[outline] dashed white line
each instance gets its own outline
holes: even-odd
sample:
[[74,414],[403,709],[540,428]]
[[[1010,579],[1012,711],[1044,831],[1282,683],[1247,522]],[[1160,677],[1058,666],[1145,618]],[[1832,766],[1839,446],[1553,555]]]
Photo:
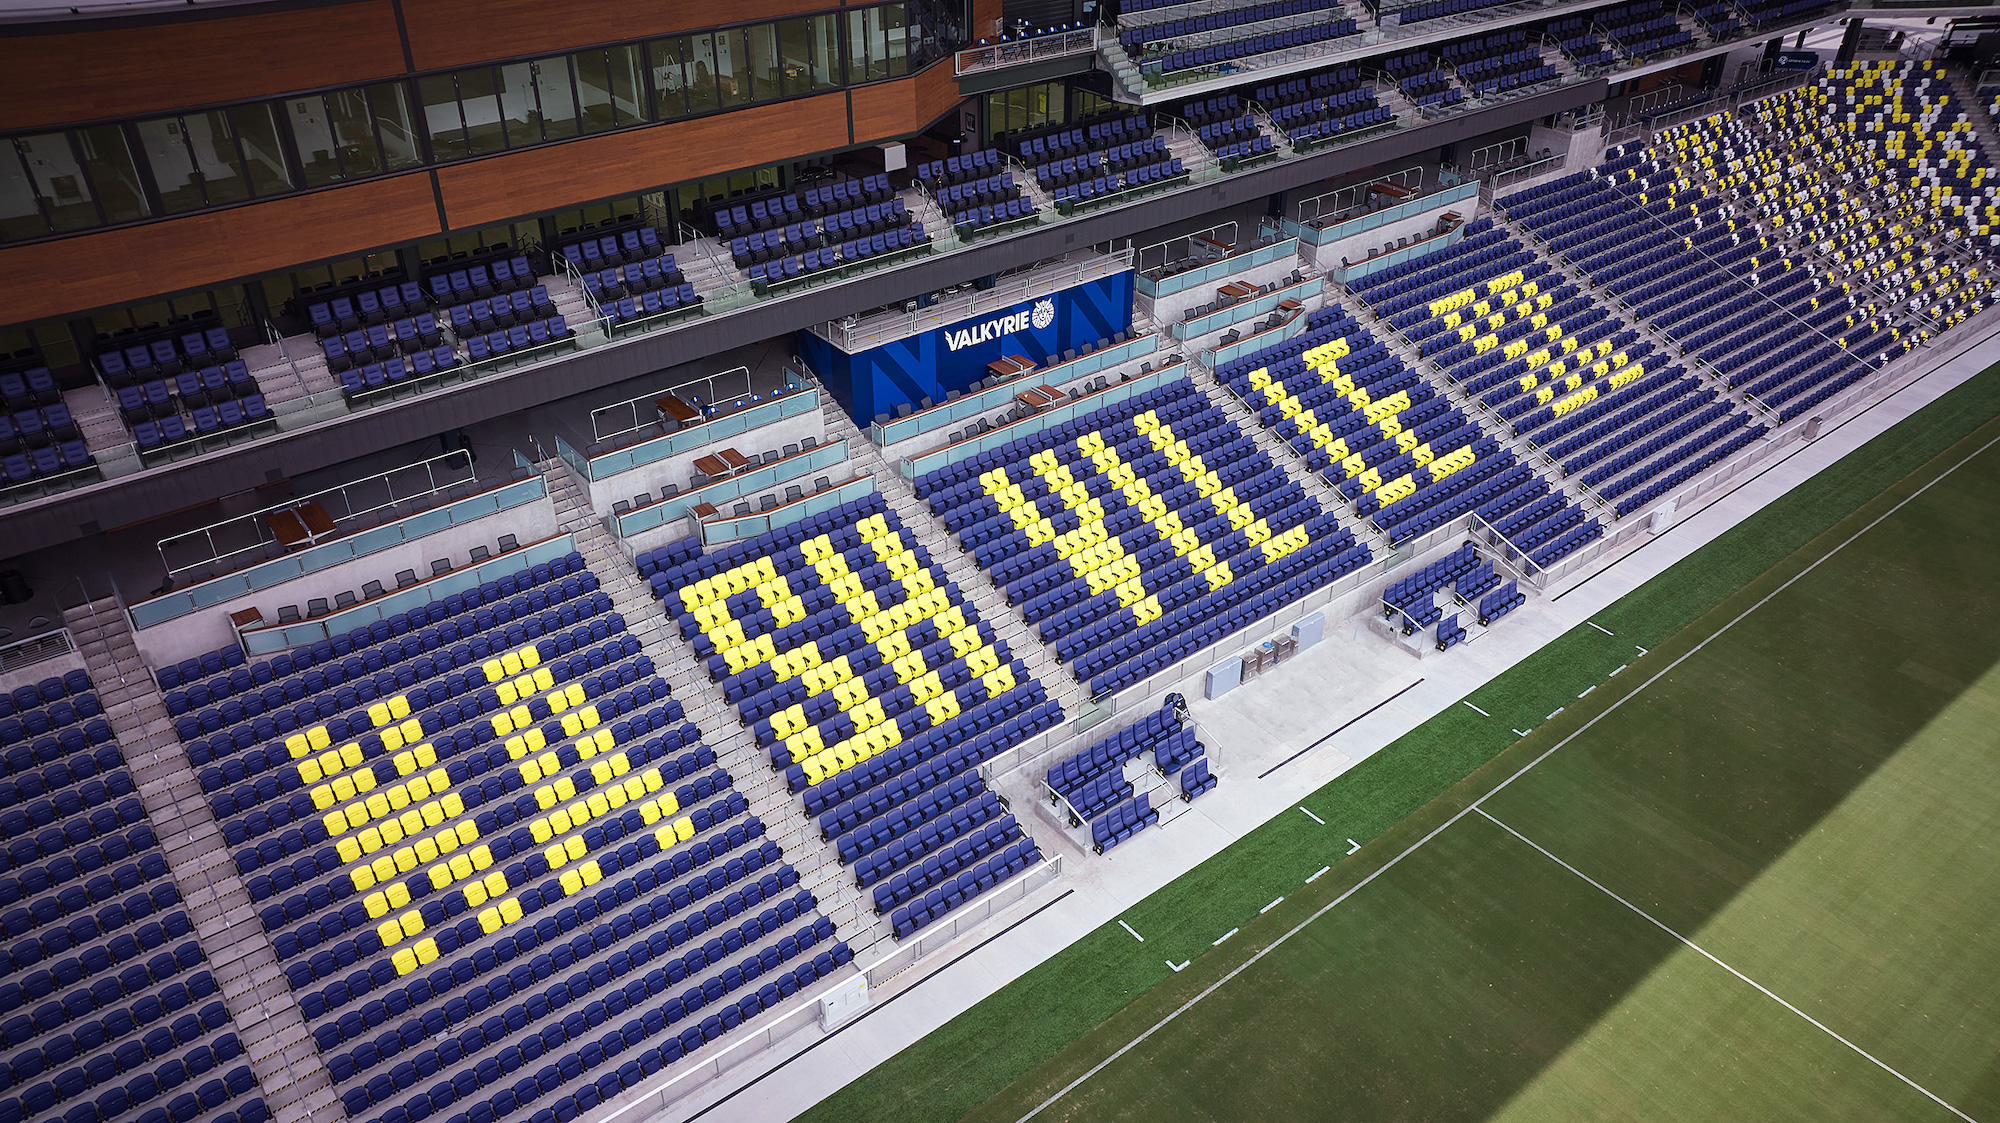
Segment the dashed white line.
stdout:
[[1325,821],[1305,807],[1301,806],[1299,810],[1311,818],[1317,823],[1322,826],[1326,825]]
[[1559,707],[1545,717],[1545,721],[1551,719],[1564,711],[1567,707]]
[[1212,942],[1212,947],[1218,946],[1223,942],[1235,935],[1241,929],[1237,928],[1233,928]]
[[1305,880],[1305,884],[1310,884],[1331,870],[1331,866],[1324,866]]
[[1606,635],[1615,635],[1615,633],[1596,624],[1592,621],[1585,621],[1591,627]]
[[1462,704],[1474,710],[1484,716],[1489,717],[1492,715],[1467,700],[1462,700]]
[[1577,699],[1582,699],[1597,688],[1596,684],[1591,685],[1593,686],[1588,687],[1582,692],[1577,695]]
[[1285,898],[1281,895],[1259,910],[1259,916],[1267,913],[1281,903]]
[[1144,937],[1137,933],[1132,927],[1120,918],[1117,923],[1138,941],[1144,943]]

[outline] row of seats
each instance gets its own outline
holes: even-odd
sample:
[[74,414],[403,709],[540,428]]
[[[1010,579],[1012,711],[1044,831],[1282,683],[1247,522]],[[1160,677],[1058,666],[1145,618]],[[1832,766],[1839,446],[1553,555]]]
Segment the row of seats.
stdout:
[[908,224],[894,227],[886,232],[841,243],[838,247],[829,246],[750,266],[749,276],[753,286],[759,289],[785,281],[859,263],[885,255],[929,245],[932,239],[925,231],[921,221],[912,219]]
[[859,180],[841,180],[829,185],[744,204],[718,207],[711,214],[718,234],[726,240],[802,222],[805,218],[851,211],[891,201],[895,194],[885,173],[876,173]]
[[885,202],[829,214],[823,218],[809,218],[770,230],[730,239],[728,243],[732,258],[740,269],[785,255],[881,233],[907,224],[910,220],[906,201],[899,196]]
[[559,247],[559,257],[580,272],[600,271],[624,263],[636,263],[661,257],[661,244],[656,229],[647,224],[633,229],[589,238]]
[[1159,812],[1150,805],[1150,793],[1141,793],[1129,802],[1118,805],[1092,822],[1091,837],[1094,851],[1099,854],[1125,841],[1159,820]]
[[1051,126],[1010,134],[1009,144],[1016,149],[1021,161],[1030,166],[1039,166],[1070,157],[1077,157],[1148,139],[1154,134],[1152,124],[1142,112],[1098,117],[1069,127]]
[[47,365],[37,364],[21,369],[0,373],[0,404],[9,412],[56,404],[62,400],[61,390]]
[[1505,0],[1421,0],[1421,2],[1402,6],[1393,10],[1398,24],[1407,24],[1471,13],[1505,2]]
[[240,400],[224,400],[219,405],[197,407],[189,411],[185,423],[179,414],[170,415],[157,421],[140,422],[132,427],[135,443],[142,452],[163,448],[185,440],[196,440],[225,435],[232,430],[269,421],[273,417],[262,394],[252,394]]
[[[476,300],[464,305],[454,305],[445,311],[446,320],[459,340],[547,318],[557,312],[546,286],[537,285],[533,289],[518,291],[508,296]],[[425,324],[421,317],[411,326],[417,330],[406,336],[402,325],[398,325],[396,340],[405,353],[426,343],[435,344],[435,324]],[[374,353],[371,357],[382,359],[398,352],[394,349],[385,349],[381,338],[369,338],[368,342]]]
[[[444,340],[438,318],[428,311],[387,325],[378,324],[323,338],[319,344],[330,371],[336,374],[351,367],[403,355],[411,356],[438,346]],[[453,322],[461,337],[471,334],[474,328],[471,305],[462,305],[446,310],[447,322]],[[530,309],[538,298],[544,306],[552,306],[545,288],[538,287],[531,292],[514,294],[526,298]],[[492,302],[482,298],[478,303],[483,321],[495,322]],[[513,298],[501,302],[510,323],[514,320]],[[490,326],[479,330],[493,330]]]
[[[1294,148],[1311,147],[1337,142],[1345,137],[1389,124],[1395,120],[1394,110],[1376,103],[1372,88],[1365,88],[1359,100],[1362,106],[1342,113],[1329,106],[1322,110],[1315,104],[1302,122],[1285,125],[1287,134]],[[1317,118],[1322,111],[1326,115]]]
[[[190,366],[198,367],[236,358],[238,353],[225,328],[217,327],[181,335],[177,341],[162,339],[147,345],[132,345],[116,351],[99,352],[96,357],[97,366],[107,387],[114,388],[176,373]],[[38,393],[46,394],[46,387]]]
[[1165,40],[1173,40],[1303,15],[1342,10],[1338,0],[1279,0],[1272,2],[1226,7],[1207,14],[1120,27],[1119,42],[1129,53],[1152,49],[1150,45]]
[[1141,60],[1141,72],[1155,80],[1191,70],[1218,68],[1252,56],[1289,50],[1356,34],[1360,31],[1354,19],[1337,18],[1277,32],[1259,34],[1214,45],[1182,50],[1170,50]]
[[[114,394],[121,416],[129,425],[228,400],[247,397],[260,392],[260,387],[241,360],[233,360],[224,365],[207,367],[198,372],[188,372],[144,384],[120,387]],[[66,407],[56,405],[43,408],[43,429],[62,439],[77,436]],[[39,443],[18,415],[12,425],[13,432],[31,444]]]
[[[1711,41],[1720,41],[1737,36],[1744,26],[1731,5],[1720,0],[1712,0],[1690,10]],[[1802,0],[1816,7],[1825,7],[1823,0]],[[1772,7],[1784,6],[1782,0]]]
[[[413,378],[422,378],[456,368],[461,363],[457,354],[449,345],[440,345],[427,351],[419,351],[409,358],[393,357],[379,363],[372,362],[342,370],[338,376],[344,395],[350,398],[368,392],[377,391]],[[548,327],[542,325],[545,335]]]
[[1182,379],[921,477],[917,492],[1003,586],[1064,662],[1099,695],[1124,688],[1365,562],[1367,551],[1191,384]]
[[603,269],[582,274],[583,289],[591,298],[601,303],[614,302],[624,296],[678,288],[686,282],[686,276],[677,268],[673,254],[664,255],[626,264],[609,266]]
[[[1121,798],[1130,797],[1130,786],[1121,787],[1123,764],[1151,751],[1160,743],[1184,730],[1187,717],[1185,702],[1179,694],[1170,694],[1162,705],[1139,720],[1050,765],[1043,778],[1050,791],[1066,799],[1077,814],[1085,817]],[[1110,787],[1121,794],[1108,798],[1101,793],[1086,794],[1090,786],[1105,780],[1117,781]]]
[[1197,128],[1197,137],[1218,160],[1243,160],[1275,152],[1271,138],[1265,134],[1253,115],[1245,113],[1239,117],[1219,123],[1202,125]]
[[704,302],[691,283],[684,282],[675,288],[644,292],[638,296],[624,296],[602,307],[604,318],[613,329],[625,327],[657,317],[700,309]]
[[1606,39],[1630,60],[1642,60],[1660,57],[1670,52],[1687,48],[1693,44],[1693,33],[1681,29],[1673,12],[1667,10],[1664,0],[1640,0],[1593,14],[1594,23],[1604,31]]
[[935,196],[943,188],[993,176],[1006,170],[1006,159],[998,148],[989,148],[918,164],[915,174],[917,181],[931,190]]
[[58,402],[51,405],[19,411],[9,416],[0,416],[0,473],[10,485],[84,468],[95,462],[66,406]]

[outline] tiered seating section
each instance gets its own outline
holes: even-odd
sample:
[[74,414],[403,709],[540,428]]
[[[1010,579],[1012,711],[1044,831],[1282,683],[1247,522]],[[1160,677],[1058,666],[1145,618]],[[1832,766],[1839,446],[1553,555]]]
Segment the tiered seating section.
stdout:
[[1537,41],[1530,43],[1525,30],[1513,29],[1445,45],[1439,54],[1442,62],[1453,69],[1459,81],[1476,96],[1488,97],[1559,78],[1560,72],[1544,60]]
[[1273,2],[1230,6],[1206,13],[1148,23],[1121,23],[1119,37],[1123,47],[1150,79],[1221,66],[1232,61],[1356,34],[1358,28],[1338,0],[1277,0]]
[[757,738],[844,863],[854,863],[858,885],[872,889],[877,911],[888,915],[896,938],[908,937],[1040,859],[1039,849],[999,807],[975,771],[980,763],[1063,719],[1062,710],[1009,651],[876,493],[710,554],[692,540],[641,555],[638,566]]
[[1693,34],[1680,28],[1673,11],[1667,8],[1664,0],[1639,0],[1637,2],[1597,12],[1592,18],[1608,40],[1626,59],[1636,61],[1662,57],[1693,45]]
[[[1743,23],[1737,16],[1734,8],[1723,0],[1706,0],[1689,9],[1711,41],[1720,41],[1735,37],[1742,31]],[[1824,7],[1820,0],[1807,0],[1817,7]]]
[[1146,757],[1159,774],[1175,784],[1181,799],[1188,801],[1214,788],[1218,781],[1209,770],[1204,747],[1195,737],[1181,695],[1169,694],[1160,708],[1137,722],[1052,765],[1044,777],[1049,790],[1070,806],[1073,826],[1089,820],[1093,850],[1101,854],[1158,821],[1159,812],[1151,807],[1151,791],[1134,795],[1134,785],[1124,778],[1124,765],[1131,760]]
[[[634,263],[661,258],[661,244],[656,230],[650,226],[639,226],[633,229],[588,238],[559,247],[559,255],[581,274],[596,271],[623,263]],[[516,280],[520,280],[524,259],[515,259],[513,269]],[[531,274],[526,284],[533,285]]]
[[0,414],[0,475],[11,486],[88,467],[96,463],[66,405],[59,400],[51,404],[24,408],[8,414]]
[[1026,618],[1097,697],[1114,693],[1275,611],[1278,607],[1366,563],[1369,552],[1185,378],[919,478],[917,492],[1021,608]]
[[1205,147],[1226,167],[1233,167],[1277,155],[1274,143],[1265,133],[1255,117],[1235,93],[1184,104],[1181,108],[1183,118],[1188,121]]
[[807,218],[819,218],[847,214],[870,205],[888,202],[895,194],[884,172],[854,180],[841,180],[831,184],[749,203],[716,208],[712,217],[718,235],[727,241],[761,232],[781,230],[801,223]]
[[[1503,206],[1660,330],[1786,420],[1798,417],[1921,341],[1927,329],[1898,325],[1899,312],[1922,311],[1938,324],[1956,323],[1988,302],[1969,280],[1991,270],[1988,262],[1967,263],[1959,246],[1978,246],[1983,207],[1992,206],[1982,154],[1959,126],[1940,77],[1916,68],[1866,67],[1746,109],[1756,122],[1720,116],[1664,130],[1653,151],[1615,149],[1599,168],[1501,200]],[[1675,382],[1636,407],[1567,435],[1549,448],[1592,486],[1619,487],[1610,477],[1707,422],[1734,424],[1737,415],[1690,383]],[[1861,303],[1844,276],[1857,275],[1909,305],[1903,307]],[[1913,193],[1925,198],[1925,206],[1887,210]],[[1932,135],[1925,124],[1950,119],[1948,131]],[[1841,168],[1869,168],[1868,177],[1848,176]]]
[[1034,218],[1038,209],[1016,184],[1007,161],[1000,150],[991,148],[918,165],[915,179],[928,191],[963,237]]
[[545,1111],[573,1118],[795,993],[849,958],[826,921],[764,830],[681,710],[576,553],[251,666],[233,648],[161,674],[180,732],[348,1115],[394,1123],[455,1111],[495,1121]]
[[1450,81],[1443,71],[1435,66],[1429,50],[1417,50],[1393,56],[1383,62],[1383,70],[1397,81],[1399,89],[1420,111],[1439,111],[1464,102],[1464,91]]
[[881,233],[908,222],[907,205],[901,198],[890,198],[880,202],[863,204],[847,211],[833,212],[823,216],[811,216],[772,230],[732,238],[728,242],[733,261],[742,269],[824,244],[835,244]]
[[1373,87],[1360,84],[1356,67],[1349,66],[1256,88],[1254,99],[1268,108],[1274,125],[1284,130],[1294,149],[1303,150],[1332,143],[1346,136],[1389,123],[1394,119],[1393,111],[1379,105]]
[[1546,37],[1553,39],[1579,69],[1588,70],[1612,65],[1617,61],[1616,54],[1599,36],[1590,16],[1578,15],[1552,21],[1545,29]]
[[1425,0],[1419,3],[1407,5],[1393,10],[1399,24],[1408,24],[1474,12],[1506,2],[1506,0]]
[[1072,127],[1048,129],[1017,135],[1008,142],[1034,171],[1040,186],[1054,196],[1059,207],[1067,208],[1123,192],[1179,181],[1187,174],[1180,160],[1171,156],[1164,137],[1156,135],[1144,114],[1130,113],[1087,122]]
[[7,847],[0,882],[0,923],[10,944],[0,955],[0,1033],[10,1054],[0,1068],[0,1117],[17,1120],[60,1119],[67,1123],[110,1123],[123,1119],[263,1123],[269,1115],[189,918],[87,675],[80,669],[0,697],[0,837]]

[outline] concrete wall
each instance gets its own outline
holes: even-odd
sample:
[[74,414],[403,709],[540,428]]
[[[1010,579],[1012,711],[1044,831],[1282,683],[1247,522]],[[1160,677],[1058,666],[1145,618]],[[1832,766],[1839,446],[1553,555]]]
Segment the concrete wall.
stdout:
[[588,489],[591,506],[601,516],[609,516],[616,500],[629,501],[642,490],[657,495],[669,481],[685,492],[695,471],[694,461],[723,447],[733,447],[747,457],[772,449],[782,451],[785,444],[799,444],[807,435],[822,443],[826,439],[825,416],[822,410],[809,410],[672,456],[589,482]]
[[331,604],[339,592],[352,590],[358,597],[366,581],[380,581],[386,590],[394,590],[396,573],[413,569],[420,578],[429,578],[432,560],[448,558],[456,569],[469,563],[471,549],[482,545],[496,555],[499,536],[512,533],[522,544],[546,538],[559,532],[553,501],[545,497],[462,525],[454,526],[226,602],[136,631],[134,640],[147,667],[154,669],[238,642],[229,616],[246,608],[257,607],[267,624],[276,624],[281,606],[297,605],[303,615],[311,598],[325,598]]

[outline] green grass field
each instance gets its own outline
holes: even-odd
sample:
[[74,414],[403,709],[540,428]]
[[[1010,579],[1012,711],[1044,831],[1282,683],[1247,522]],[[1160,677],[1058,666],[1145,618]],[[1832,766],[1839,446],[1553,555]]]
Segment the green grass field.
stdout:
[[[806,1119],[1016,1119],[1089,1073],[1038,1118],[1278,1119],[1951,1118],[1911,1081],[1975,1119],[2000,1115],[2000,1009],[1994,1009],[2000,876],[1990,842],[2000,811],[2000,563],[2000,446],[1965,460],[1999,431],[2000,375],[1989,370],[1595,617],[1616,636],[1578,628],[1471,697],[1492,719],[1455,706],[1303,801],[1330,826],[1282,815],[1126,913],[1149,937],[1143,953],[1113,924],[1085,938],[818,1106]],[[1965,464],[1844,546],[1867,525],[1960,460]],[[1631,666],[1580,703],[1574,695],[1621,662]],[[1183,1006],[1181,1014],[1093,1073],[1105,1060]],[[1564,746],[1494,794],[1494,789],[1558,743]],[[1194,960],[1183,974],[1168,973],[1161,954]],[[1212,952],[1207,942],[1235,925],[1242,933]],[[1307,887],[1301,879],[1326,863],[1335,871]],[[1260,918],[1255,910],[1281,892],[1287,902]],[[1346,836],[1371,840],[1344,860]]]

